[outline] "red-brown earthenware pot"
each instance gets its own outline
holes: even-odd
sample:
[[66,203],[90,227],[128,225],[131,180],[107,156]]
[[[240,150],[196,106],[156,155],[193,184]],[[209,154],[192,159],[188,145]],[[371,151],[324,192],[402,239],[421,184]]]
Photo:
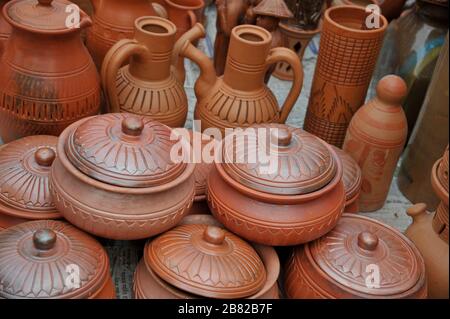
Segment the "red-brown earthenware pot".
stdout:
[[28,135],[58,135],[70,124],[82,118],[98,113],[100,105],[100,80],[93,61],[81,40],[81,30],[91,25],[91,19],[81,10],[81,19],[79,28],[68,26],[66,21],[71,13],[65,11],[70,2],[65,0],[12,0],[3,7],[4,18],[13,28],[8,44],[0,60],[0,135],[5,143]]
[[412,242],[399,232],[391,227],[369,218],[351,214],[344,214],[336,227],[330,233],[315,241],[295,248],[287,267],[285,281],[285,287],[288,298],[297,299],[357,299],[362,298],[367,299],[380,298],[384,299],[415,298],[427,298],[427,285],[424,260],[419,252]]
[[34,221],[21,224],[0,232],[0,298],[13,299],[116,299],[115,290],[110,273],[108,255],[102,246],[93,238],[67,223],[58,221]]
[[148,238],[168,230],[176,225],[189,210],[194,198],[194,174],[195,165],[171,161],[171,149],[179,144],[184,150],[191,147],[186,140],[171,140],[172,130],[168,127],[153,121],[147,117],[121,113],[92,117],[76,123],[65,130],[58,141],[57,149],[58,157],[53,164],[51,172],[51,189],[56,206],[66,219],[78,227],[92,234],[111,239],[128,240]]
[[4,5],[8,0],[0,0],[0,58],[7,40],[8,39],[11,32],[11,26],[7,23],[3,17],[3,14],[2,9]]
[[57,138],[53,136],[29,136],[0,147],[0,228],[6,228],[31,220],[40,220],[61,218],[61,214],[57,210],[49,190],[49,179],[50,167],[56,157],[56,150]]
[[[280,124],[254,127],[267,130],[248,137],[248,146],[242,148],[230,141],[238,138],[237,133],[228,136],[223,143],[208,181],[208,202],[213,215],[230,230],[249,241],[272,246],[291,246],[311,241],[324,235],[335,226],[344,209],[345,201],[345,193],[342,180],[343,172],[342,164],[334,150],[325,142],[302,130]],[[271,161],[266,163],[262,157],[256,156],[252,162],[245,160],[233,160],[238,158],[246,159],[264,152],[270,156]],[[260,146],[266,144],[265,149]]]

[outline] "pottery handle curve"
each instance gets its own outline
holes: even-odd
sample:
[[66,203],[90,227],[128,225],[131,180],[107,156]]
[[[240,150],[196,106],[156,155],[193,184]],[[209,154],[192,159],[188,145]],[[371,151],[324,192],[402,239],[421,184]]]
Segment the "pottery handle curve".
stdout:
[[294,74],[292,86],[290,91],[283,105],[280,110],[280,116],[279,123],[285,123],[302,90],[304,77],[303,67],[300,59],[297,54],[293,51],[289,49],[279,47],[281,48],[275,48],[271,50],[269,56],[266,61],[266,64],[268,67],[273,64],[280,62],[284,62],[290,65]]
[[197,17],[193,11],[191,10],[187,11],[187,12],[190,24],[190,26],[191,28],[195,26],[198,21],[197,22]]
[[117,93],[116,80],[117,74],[124,62],[132,56],[138,54],[143,54],[146,50],[145,46],[141,45],[136,40],[124,39],[115,44],[108,52],[104,59],[101,70],[101,78],[105,95],[107,100],[107,113],[120,113],[120,106]]

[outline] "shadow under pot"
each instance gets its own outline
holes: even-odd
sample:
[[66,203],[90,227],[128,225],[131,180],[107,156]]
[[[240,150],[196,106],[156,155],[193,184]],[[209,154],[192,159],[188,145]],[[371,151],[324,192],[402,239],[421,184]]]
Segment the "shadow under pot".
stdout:
[[194,197],[194,173],[195,165],[172,161],[171,150],[176,147],[188,149],[190,144],[183,139],[179,140],[171,140],[172,129],[144,116],[138,116],[122,113],[96,116],[77,122],[66,129],[60,137],[57,147],[58,158],[54,162],[51,172],[51,189],[57,208],[68,221],[87,232],[105,238],[121,240],[134,240],[147,238],[159,234],[176,226],[191,207]]
[[[249,241],[272,246],[288,246],[302,244],[321,237],[333,229],[344,210],[345,194],[342,178],[343,172],[342,165],[335,151],[327,144],[318,138],[300,129],[279,124],[252,127],[254,134],[246,130],[246,145],[238,144],[243,137],[236,133],[229,135],[219,149],[214,167],[209,177],[207,199],[213,215],[228,229]],[[263,159],[260,154],[266,154]]]
[[279,261],[275,251],[271,247],[249,244],[238,237],[222,228],[212,216],[191,215],[176,228],[147,243],[143,258],[136,269],[134,281],[134,296],[139,299],[190,299],[205,298],[228,299],[248,298],[253,299],[278,299],[279,295],[277,281],[280,269]]
[[57,138],[53,136],[32,136],[23,138],[2,146],[0,146],[0,228],[4,229],[27,221],[34,220],[59,219],[61,215],[57,210],[49,190],[49,177],[51,166],[56,157],[56,150]]
[[[67,223],[59,221],[32,221],[12,227],[0,233],[0,242],[2,246],[0,253],[0,299],[115,299],[116,295],[109,268],[109,258],[103,247],[93,238]],[[70,280],[71,274],[79,274],[79,279]]]
[[391,299],[408,298],[421,299],[427,297],[427,286],[424,261],[420,253],[413,243],[402,234],[393,228],[372,219],[353,214],[344,214],[337,225],[330,233],[315,241],[295,248],[287,267],[285,279],[285,287],[288,298],[297,299]]

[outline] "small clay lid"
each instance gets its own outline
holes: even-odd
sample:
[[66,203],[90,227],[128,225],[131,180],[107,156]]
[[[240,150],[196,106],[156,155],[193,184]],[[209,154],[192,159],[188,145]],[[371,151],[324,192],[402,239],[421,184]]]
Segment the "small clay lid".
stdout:
[[147,117],[122,113],[95,116],[88,119],[75,128],[69,137],[65,147],[67,157],[74,166],[89,176],[102,182],[117,186],[135,188],[139,188],[159,186],[174,180],[183,173],[187,165],[181,162],[176,163],[171,160],[171,150],[178,142],[185,147],[190,147],[187,141],[175,139],[170,128]]
[[109,264],[108,257],[104,249],[96,240],[67,223],[58,221],[34,221],[21,224],[0,232],[0,298],[39,298],[89,298],[101,291],[109,277]]
[[287,19],[295,17],[292,12],[286,4],[284,0],[263,0],[253,9],[256,15],[260,15],[271,16],[276,17],[282,19]]
[[333,148],[339,157],[342,163],[343,167],[343,181],[346,194],[346,200],[348,201],[354,199],[360,192],[362,184],[362,174],[361,169],[358,164],[349,154],[342,150],[334,146]]
[[16,217],[28,219],[49,219],[61,217],[56,208],[49,190],[49,175],[51,166],[56,156],[56,149],[57,137],[51,136],[30,136],[11,142],[0,149],[0,210],[4,213],[12,215]]
[[174,286],[187,292],[203,297],[223,299],[234,299],[248,297],[260,291],[264,286],[266,279],[266,272],[264,264],[253,247],[235,235],[219,227],[204,225],[181,225],[148,243],[145,252],[145,262],[159,277]]
[[[312,263],[320,269],[320,274],[333,284],[338,286],[354,295],[366,298],[397,296],[410,292],[423,287],[425,280],[425,268],[424,261],[414,244],[402,234],[391,227],[369,218],[353,214],[344,214],[335,229],[323,237],[304,246]],[[368,280],[372,278],[376,281],[376,274],[380,275],[379,282]],[[375,286],[367,285],[368,281]]]
[[314,192],[326,186],[335,176],[337,172],[337,157],[331,146],[315,136],[300,129],[281,124],[256,125],[245,131],[252,134],[246,134],[245,140],[235,133],[226,137],[222,147],[222,162],[221,166],[228,175],[236,181],[245,186],[254,190],[275,195],[301,195]]
[[[42,32],[61,33],[80,30],[80,27],[68,25],[66,21],[71,21],[70,17],[76,13],[72,10],[67,10],[69,5],[75,6],[72,2],[64,0],[14,0],[5,5],[4,12],[5,17],[12,25],[32,31],[37,32]],[[85,21],[91,21],[87,18],[87,14],[80,10],[80,16],[82,23],[80,26],[83,27]]]

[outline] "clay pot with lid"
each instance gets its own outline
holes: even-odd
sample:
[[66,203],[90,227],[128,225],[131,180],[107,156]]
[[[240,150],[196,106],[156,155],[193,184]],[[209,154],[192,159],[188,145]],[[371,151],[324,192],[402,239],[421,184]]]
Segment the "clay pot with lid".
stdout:
[[[199,23],[176,43],[176,26],[171,22],[165,19],[157,17],[141,17],[136,20],[134,37],[117,42],[108,52],[103,62],[102,71],[102,81],[109,103],[108,111],[112,113],[126,112],[149,116],[154,120],[171,127],[184,127],[188,111],[188,100],[184,88],[184,60],[175,55],[174,50],[186,41],[193,41],[205,36],[205,30]],[[123,63],[128,64],[122,67]]]
[[[333,229],[343,212],[345,203],[345,193],[342,180],[343,172],[342,164],[336,152],[326,143],[303,130],[279,124],[272,124],[253,128],[265,128],[265,137],[260,137],[260,133],[249,135],[247,147],[236,147],[236,143],[229,142],[237,137],[236,133],[229,135],[223,143],[208,181],[208,202],[213,215],[230,230],[249,241],[272,246],[286,246],[297,245],[317,239]],[[271,162],[257,156],[254,161],[237,161],[232,159],[245,158],[267,151]],[[266,149],[261,149],[260,145],[266,143]]]
[[[115,289],[110,275],[108,255],[102,246],[93,238],[67,223],[59,221],[32,221],[15,226],[0,232],[0,241],[1,245],[0,254],[0,298],[13,299],[115,299]],[[79,286],[72,287],[67,283],[72,283],[70,275],[75,272],[79,274],[79,281],[75,281]]]
[[[224,229],[212,216],[204,215],[190,215],[185,218],[178,227],[147,243],[144,253],[144,257],[136,269],[134,281],[134,294],[137,299],[183,299],[206,298],[233,299],[241,298],[260,299],[279,299],[277,280],[280,269],[279,261],[274,249],[270,247],[257,245],[251,245]],[[204,262],[193,262],[200,259]]]
[[11,26],[7,23],[3,17],[2,9],[8,0],[0,0],[0,58],[2,54],[2,52],[11,32]]
[[30,136],[15,141],[0,147],[0,228],[6,228],[31,220],[59,219],[61,215],[56,208],[52,197],[49,190],[49,178],[50,168],[56,157],[56,150],[57,138],[53,136]]
[[172,130],[168,127],[143,116],[120,113],[92,117],[73,124],[63,132],[58,142],[57,149],[58,158],[54,162],[51,172],[51,189],[56,206],[66,219],[81,229],[98,236],[111,239],[130,240],[147,238],[168,230],[176,225],[188,211],[194,199],[194,173],[195,165],[172,161],[170,151],[179,144],[183,149],[191,147],[186,140],[171,140]]
[[12,32],[0,62],[0,113],[0,135],[5,143],[29,135],[58,135],[69,125],[78,120],[98,113],[100,106],[100,80],[93,61],[81,40],[81,31],[91,25],[91,20],[84,12],[80,11],[81,18],[79,28],[66,26],[66,21],[71,13],[66,12],[66,7],[72,3],[65,0],[14,0],[7,3],[3,8],[4,19],[13,27]]
[[411,241],[399,232],[391,227],[369,218],[351,214],[344,214],[337,225],[330,233],[315,241],[295,248],[286,269],[285,288],[288,297],[294,299],[373,299],[377,298],[386,299],[413,298],[418,299],[427,298],[427,284],[424,261],[420,253]]

